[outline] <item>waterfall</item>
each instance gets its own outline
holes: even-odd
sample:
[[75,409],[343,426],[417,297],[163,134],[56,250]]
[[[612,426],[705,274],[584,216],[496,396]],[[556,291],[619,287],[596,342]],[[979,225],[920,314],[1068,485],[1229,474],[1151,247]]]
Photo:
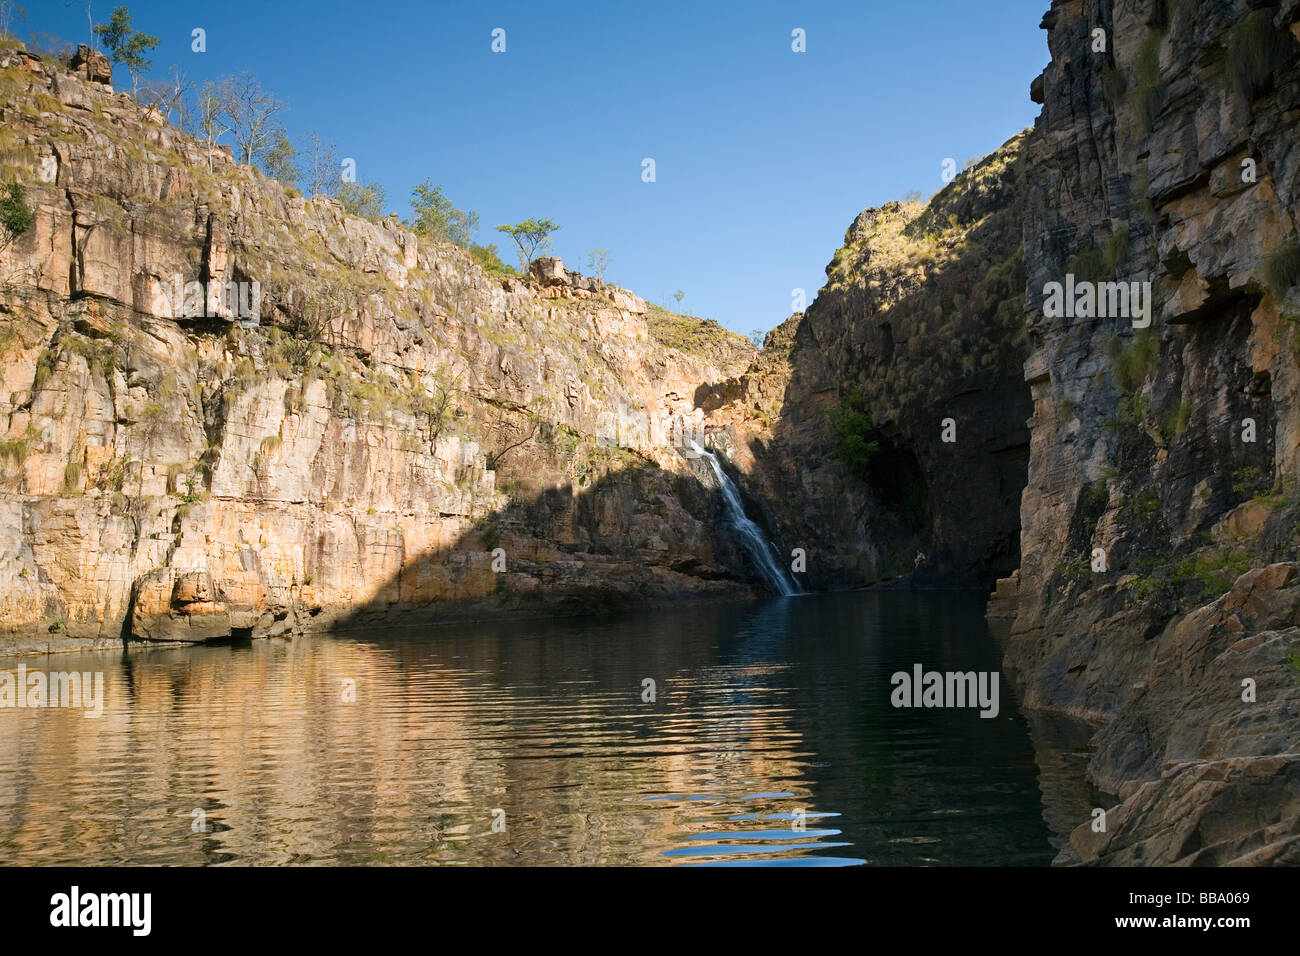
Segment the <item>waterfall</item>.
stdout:
[[740,542],[753,558],[768,585],[782,596],[789,596],[801,593],[799,586],[777,560],[775,547],[758,526],[746,515],[737,486],[727,474],[714,454],[691,439],[690,446],[693,451],[707,460],[722,493],[728,523],[738,537]]

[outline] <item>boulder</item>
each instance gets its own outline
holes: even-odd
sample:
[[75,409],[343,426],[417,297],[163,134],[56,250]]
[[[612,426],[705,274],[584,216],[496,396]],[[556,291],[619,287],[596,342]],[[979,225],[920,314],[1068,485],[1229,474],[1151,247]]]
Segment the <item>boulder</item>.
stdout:
[[1016,605],[1019,587],[1019,571],[1015,569],[1009,577],[995,579],[995,589],[990,598],[986,612],[986,616],[991,619],[1014,619],[1016,615]]
[[557,257],[539,257],[530,264],[530,273],[544,285],[569,285],[569,278],[561,259]]
[[609,293],[615,307],[632,314],[646,314],[647,306],[643,299],[627,290],[617,287],[609,287]]
[[230,636],[232,624],[230,610],[219,596],[207,571],[159,568],[142,575],[136,582],[132,609],[131,634],[137,640],[173,642],[201,642]]
[[102,53],[92,50],[87,44],[79,44],[77,50],[70,63],[70,68],[90,81],[111,87],[112,77],[112,65],[108,57]]
[[1292,754],[1184,762],[1167,768],[1158,780],[1146,782],[1123,803],[1107,811],[1107,833],[1095,833],[1090,822],[1079,825],[1070,835],[1070,846],[1060,861],[1089,865],[1160,866],[1296,865],[1300,860],[1300,763]]

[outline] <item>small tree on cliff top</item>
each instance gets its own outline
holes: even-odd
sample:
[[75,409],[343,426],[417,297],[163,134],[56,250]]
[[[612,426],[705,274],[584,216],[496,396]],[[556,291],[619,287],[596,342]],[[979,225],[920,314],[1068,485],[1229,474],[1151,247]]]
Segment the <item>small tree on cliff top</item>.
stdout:
[[325,142],[317,131],[312,131],[307,134],[307,142],[302,152],[305,156],[305,165],[303,171],[303,191],[308,197],[320,194],[334,196],[338,194],[342,182],[336,144],[332,142]]
[[262,149],[257,158],[264,172],[271,177],[290,187],[295,185],[302,173],[297,164],[297,152],[282,128],[277,128],[272,134],[266,146]]
[[445,240],[467,249],[471,246],[473,235],[478,226],[478,216],[476,212],[458,209],[443,193],[441,186],[434,186],[428,179],[412,190],[411,205],[414,214],[409,226],[419,235]]
[[522,270],[526,273],[536,254],[550,247],[550,235],[562,227],[547,219],[529,219],[512,226],[508,225],[498,225],[496,229],[510,236],[517,246]]
[[158,38],[133,29],[128,7],[119,6],[113,11],[109,23],[96,25],[93,33],[102,40],[103,47],[111,57],[114,63],[124,65],[131,77],[133,96],[137,92],[140,74],[150,69],[152,61],[147,54],[156,48],[160,42]]
[[0,35],[12,36],[11,28],[15,21],[24,21],[26,16],[26,11],[13,0],[0,0]]
[[275,118],[286,109],[286,104],[262,88],[259,81],[251,73],[244,71],[221,79],[214,89],[218,116],[223,126],[233,134],[237,149],[236,159],[243,164],[251,164],[256,157],[274,144],[276,132],[281,128]]
[[342,182],[336,195],[344,210],[350,214],[371,220],[377,220],[382,217],[384,204],[386,200],[386,192],[381,184],[374,182],[359,183],[353,182]]
[[198,128],[208,147],[209,170],[212,168],[212,152],[218,139],[230,131],[223,119],[219,95],[216,86],[210,81],[206,81],[198,92],[197,103]]

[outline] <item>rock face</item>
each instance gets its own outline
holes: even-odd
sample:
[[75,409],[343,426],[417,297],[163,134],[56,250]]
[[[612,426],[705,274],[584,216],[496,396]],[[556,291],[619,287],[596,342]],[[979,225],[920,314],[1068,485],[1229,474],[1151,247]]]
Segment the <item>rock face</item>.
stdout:
[[636,580],[649,599],[700,594],[747,594],[756,578],[715,525],[716,495],[669,441],[673,421],[694,415],[697,387],[738,374],[755,352],[743,337],[720,331],[725,347],[668,346],[652,331],[643,299],[550,262],[544,279],[491,276],[453,245],[420,239],[392,218],[374,222],[348,215],[328,197],[304,198],[180,132],[103,85],[89,56],[74,74],[17,49],[0,59],[0,101],[7,175],[21,181],[35,221],[0,257],[0,627],[9,648],[45,648],[50,638],[200,640],[246,632],[260,635],[395,609],[422,610],[439,616],[581,609],[627,598]]
[[[1295,213],[1300,195],[1300,44],[1296,40],[1300,3],[1062,0],[1043,19],[1053,60],[1035,86],[1044,109],[1029,140],[1024,239],[1031,352],[1025,371],[1033,396],[1028,482],[1022,502],[1021,563],[1008,663],[1020,677],[1025,705],[1069,712],[1103,727],[1088,773],[1096,785],[1120,798],[1103,835],[1081,825],[1068,858],[1101,863],[1283,862],[1297,858],[1295,790],[1300,732],[1300,693],[1294,663],[1296,599],[1293,564],[1299,515],[1300,415],[1297,372],[1300,258]],[[1048,283],[1074,280],[1150,282],[1154,304],[1148,327],[1130,317],[1071,317],[1047,308]],[[1106,50],[1094,50],[1096,28],[1106,31]]]
[[[226,603],[218,599],[219,593],[207,571],[178,572],[169,566],[149,572],[136,581],[132,602],[131,630],[134,636],[142,640],[197,642],[230,636],[232,629],[232,615]],[[251,626],[251,619],[243,627]]]
[[111,86],[112,78],[112,64],[108,57],[85,44],[79,44],[69,64],[71,70],[79,74],[88,81],[101,84],[107,86]]
[[[727,421],[743,441],[736,459],[751,468],[751,484],[768,502],[784,543],[804,548],[809,558],[805,582],[815,587],[847,587],[893,579],[989,586],[1019,564],[1020,497],[1028,454],[1029,395],[1022,378],[1027,345],[1024,334],[1020,223],[1025,185],[1022,134],[963,172],[927,204],[894,202],[859,214],[827,270],[828,281],[811,305],[768,335],[762,354],[744,376],[709,389],[700,402],[714,420]],[[855,464],[842,453],[853,441],[878,446],[864,463]]]
[[1300,629],[1296,624],[1300,601],[1300,566],[1286,562],[1253,570],[1240,577],[1229,593],[1174,623],[1155,643],[1137,689],[1141,695],[1098,734],[1092,777],[1102,789],[1119,794],[1123,801],[1110,811],[1106,833],[1097,833],[1086,823],[1071,834],[1071,848],[1081,861],[1125,865],[1300,863],[1300,754],[1296,753],[1300,710]]
[[530,264],[530,274],[544,285],[569,285],[569,274],[564,268],[562,260],[556,257],[539,257]]

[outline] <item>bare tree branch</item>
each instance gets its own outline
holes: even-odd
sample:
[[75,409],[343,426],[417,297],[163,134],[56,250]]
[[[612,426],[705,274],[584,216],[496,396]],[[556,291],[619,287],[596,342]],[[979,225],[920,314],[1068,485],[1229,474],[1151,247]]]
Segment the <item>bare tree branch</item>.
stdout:
[[238,162],[251,164],[255,156],[268,146],[277,128],[276,117],[286,109],[287,105],[272,94],[264,90],[254,75],[245,71],[221,79],[215,89],[219,116],[223,124],[234,136]]

